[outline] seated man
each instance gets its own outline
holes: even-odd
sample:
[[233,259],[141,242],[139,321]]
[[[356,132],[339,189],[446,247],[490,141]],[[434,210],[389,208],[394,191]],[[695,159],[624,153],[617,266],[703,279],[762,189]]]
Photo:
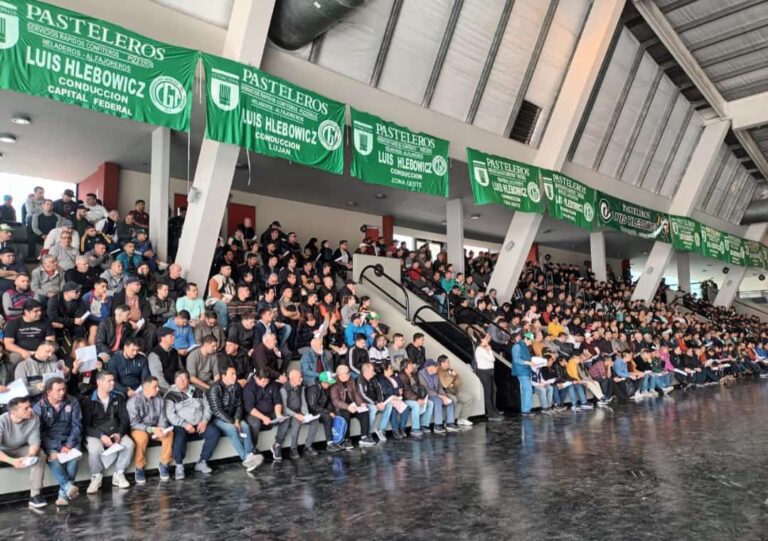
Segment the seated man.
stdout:
[[[384,443],[387,439],[385,435],[386,427],[388,425],[393,407],[391,403],[386,403],[382,389],[375,377],[375,371],[372,363],[368,362],[361,365],[361,376],[357,379],[358,393],[368,410],[369,416],[369,438],[374,431],[379,441]],[[381,412],[381,418],[379,427],[374,430],[376,414]]]
[[77,400],[67,394],[66,389],[66,382],[61,378],[54,377],[45,382],[44,397],[35,403],[33,410],[40,419],[42,446],[47,456],[47,463],[59,486],[58,497],[55,503],[59,506],[67,506],[79,493],[78,487],[74,484],[77,474],[79,458],[72,459],[64,463],[60,462],[59,455],[67,453],[80,447],[83,433],[81,408]]
[[175,338],[172,330],[161,326],[157,333],[158,343],[148,355],[148,362],[151,375],[157,378],[160,386],[161,393],[166,393],[173,383],[176,373],[181,368],[181,364],[178,353],[173,346]]
[[207,394],[212,414],[213,424],[219,431],[228,437],[247,471],[251,472],[260,466],[264,460],[262,454],[254,454],[254,445],[250,428],[247,423],[242,423],[243,413],[243,389],[237,382],[237,374],[234,366],[227,366],[220,378],[215,381],[208,390]]
[[[98,356],[105,362],[109,360],[113,353],[121,350],[127,340],[133,336],[133,330],[128,321],[129,315],[129,310],[127,306],[123,305],[114,306],[113,315],[104,319],[99,323],[96,331],[95,340]],[[95,288],[102,288],[102,284],[97,282]],[[91,303],[94,302],[92,298]]]
[[279,342],[280,348],[285,348],[288,340],[292,332],[292,327],[287,323],[274,321],[276,311],[269,307],[258,308],[258,320],[255,326],[255,339],[257,343],[261,341],[264,335],[269,334],[273,334],[279,337]]
[[168,320],[162,327],[173,331],[175,339],[173,345],[179,356],[183,358],[187,356],[189,350],[197,345],[194,337],[193,328],[189,325],[190,315],[186,310],[182,310],[176,313],[175,317]]
[[[362,436],[359,443],[360,447],[368,447],[377,445],[367,435],[369,432],[369,415],[367,409],[357,391],[357,387],[351,378],[348,366],[340,365],[337,369],[337,381],[331,388],[331,398],[336,414],[344,418],[349,428],[352,416],[357,418],[360,424]],[[351,446],[349,440],[348,432],[342,447],[349,449]]]
[[256,371],[262,371],[266,373],[270,379],[275,380],[282,384],[287,380],[283,372],[283,360],[281,351],[277,347],[277,340],[275,335],[270,333],[263,336],[260,344],[254,347],[252,357],[253,366]]
[[8,402],[8,411],[0,416],[0,461],[9,464],[18,470],[30,467],[30,494],[29,507],[35,509],[44,508],[47,504],[41,494],[45,470],[46,457],[41,448],[40,420],[33,410],[28,397],[15,397]]
[[111,262],[109,269],[101,273],[100,278],[106,279],[108,286],[109,295],[115,295],[123,290],[128,276],[124,271],[123,264],[119,261],[115,260]]
[[231,277],[232,271],[231,264],[224,262],[219,265],[219,272],[210,279],[208,287],[209,295],[205,303],[207,308],[211,308],[217,312],[219,320],[225,328],[228,322],[227,305],[236,295],[235,284]]
[[35,296],[30,287],[30,277],[25,273],[20,273],[13,279],[13,287],[2,293],[2,310],[5,315],[5,320],[9,322],[20,318],[23,313],[23,308],[27,301],[34,300]]
[[159,382],[154,376],[148,376],[142,381],[141,392],[135,394],[126,404],[131,426],[131,436],[135,444],[135,484],[146,484],[145,470],[146,461],[146,453],[150,438],[160,441],[162,445],[161,458],[158,468],[160,480],[169,480],[169,466],[173,457],[173,429],[169,424],[165,411],[165,402],[160,392]]
[[[130,483],[125,479],[124,471],[129,465],[134,453],[134,443],[128,435],[130,428],[130,421],[126,407],[126,400],[123,394],[114,392],[115,380],[114,374],[103,369],[96,374],[96,391],[82,402],[84,433],[85,431],[91,480],[87,490],[88,495],[98,493],[102,482],[102,472],[113,464],[115,465],[115,473],[112,479],[112,485],[121,488],[130,488]],[[104,451],[119,443],[118,451],[105,455]]]
[[[315,456],[319,453],[312,447],[319,424],[319,419],[309,420],[305,418],[310,415],[306,394],[306,388],[303,384],[301,370],[293,368],[289,372],[287,381],[280,390],[284,414],[290,418],[291,438],[290,459],[299,459],[298,444],[298,437],[303,424],[308,424],[309,426],[306,442],[305,451],[309,456]],[[284,440],[275,440],[278,447],[278,456],[280,446]]]
[[49,341],[43,341],[36,349],[32,355],[17,365],[15,371],[15,379],[22,381],[26,387],[28,394],[32,400],[36,400],[42,395],[44,388],[44,375],[49,374],[56,374],[68,378],[70,369],[66,367],[64,362],[57,359],[55,352],[57,346],[55,342]]
[[46,302],[49,297],[55,296],[59,293],[64,282],[64,273],[58,268],[58,264],[55,257],[51,255],[42,256],[41,265],[33,270],[30,275],[30,287],[36,298],[42,302]]
[[199,298],[199,291],[196,283],[190,282],[186,284],[185,292],[185,296],[177,298],[176,303],[176,311],[186,310],[190,315],[190,323],[193,327],[197,326],[200,320],[203,316],[205,312],[205,304],[202,299]]
[[114,306],[123,305],[128,307],[129,313],[128,322],[131,327],[134,336],[142,339],[142,350],[149,351],[153,346],[153,339],[157,328],[151,322],[151,309],[149,303],[142,294],[142,284],[141,279],[137,276],[130,276],[125,283],[124,289],[114,295],[113,302]]
[[461,430],[455,425],[454,411],[455,405],[440,384],[439,378],[437,374],[438,370],[438,365],[434,360],[430,359],[425,362],[424,366],[419,372],[419,383],[427,390],[427,397],[434,405],[434,432],[440,434],[450,431],[456,431]]
[[[428,429],[433,413],[435,405],[434,402],[428,399],[426,391],[418,382],[417,375],[417,365],[415,359],[408,358],[403,362],[402,369],[398,375],[399,381],[402,387],[402,397],[411,410],[411,436],[418,438],[423,437],[422,427]],[[400,432],[404,432],[408,418],[404,413],[401,417],[401,423],[399,427]]]
[[4,343],[12,364],[16,365],[21,361],[30,357],[40,344],[46,341],[55,342],[55,331],[48,321],[42,318],[43,312],[42,304],[36,300],[28,300],[23,307],[23,313],[21,318],[10,321],[4,328]]
[[417,368],[420,371],[426,361],[426,353],[424,343],[424,335],[421,333],[415,333],[411,344],[406,347],[406,352],[408,357],[416,362]]
[[149,301],[152,323],[159,327],[164,325],[168,321],[176,315],[175,301],[170,298],[170,293],[169,284],[162,282],[158,282],[155,295],[150,297]]
[[250,428],[254,443],[258,441],[258,437],[262,427],[270,427],[277,424],[277,432],[274,445],[272,447],[272,453],[275,461],[282,461],[281,450],[281,444],[291,426],[287,418],[283,416],[283,405],[281,401],[280,384],[270,382],[270,374],[262,370],[257,370],[254,376],[246,384],[243,390],[243,398],[246,423]]
[[217,351],[218,343],[215,337],[211,336],[207,336],[202,342],[201,346],[190,353],[187,359],[187,366],[190,376],[190,382],[196,387],[206,391],[221,377],[219,362],[219,355]]
[[47,318],[56,331],[57,337],[61,340],[65,339],[71,342],[76,339],[86,337],[84,324],[87,318],[83,317],[88,311],[86,307],[80,300],[80,287],[77,283],[71,282],[66,282],[62,288],[62,292],[48,300],[47,309]]
[[123,246],[123,252],[117,255],[115,260],[122,263],[124,271],[130,274],[135,274],[138,267],[142,262],[143,260],[142,256],[136,250],[135,245],[133,240],[128,240]]
[[212,413],[207,397],[202,390],[190,385],[189,375],[186,370],[181,369],[175,373],[174,383],[165,395],[165,404],[166,416],[169,422],[174,428],[173,457],[176,465],[175,472],[175,479],[180,480],[185,478],[184,463],[187,447],[187,442],[190,437],[202,437],[204,441],[200,455],[194,470],[208,475],[212,470],[207,464],[214,451],[220,437],[221,433],[211,422]]
[[24,263],[16,260],[16,253],[11,246],[0,248],[0,296],[6,291],[14,287],[14,281],[18,275],[27,273]]
[[80,253],[73,240],[73,235],[71,231],[63,231],[56,243],[50,247],[48,254],[56,258],[59,269],[64,272],[74,268],[76,259]]
[[301,371],[305,384],[310,385],[316,381],[320,373],[332,370],[332,361],[330,353],[323,348],[323,340],[320,338],[314,338],[310,343],[310,350],[305,352],[302,356],[301,361]]
[[136,338],[129,338],[125,343],[121,351],[116,352],[110,359],[107,364],[107,370],[115,375],[114,387],[114,391],[123,395],[128,399],[132,398],[140,389],[143,381],[151,375],[149,369],[148,360],[140,351],[141,342]]
[[214,310],[205,310],[202,321],[194,322],[190,313],[190,324],[194,329],[193,334],[195,343],[202,344],[203,340],[206,336],[212,335],[216,338],[218,345],[218,352],[224,351],[226,342],[225,338],[227,335],[221,325],[218,324],[218,316]]
[[226,354],[237,369],[239,382],[244,386],[249,375],[252,374],[253,368],[251,358],[254,342],[254,337],[255,316],[251,311],[250,313],[244,313],[236,322],[231,322],[227,334],[225,349]]
[[446,355],[440,355],[437,360],[438,364],[438,376],[440,384],[448,397],[453,401],[456,406],[457,425],[464,426],[472,426],[472,422],[468,418],[466,414],[469,410],[474,400],[471,394],[462,390],[462,382],[455,369],[452,368],[450,361]]
[[370,362],[366,339],[364,334],[358,334],[355,338],[352,346],[349,350],[347,356],[348,358],[347,363],[352,373],[353,378],[358,378],[363,365]]
[[332,428],[335,415],[329,391],[331,386],[337,382],[330,371],[326,371],[319,374],[315,381],[306,387],[306,397],[309,414],[320,416],[319,421],[323,424],[325,436],[327,444],[326,448],[328,452],[334,453],[342,450],[342,448],[333,442]]

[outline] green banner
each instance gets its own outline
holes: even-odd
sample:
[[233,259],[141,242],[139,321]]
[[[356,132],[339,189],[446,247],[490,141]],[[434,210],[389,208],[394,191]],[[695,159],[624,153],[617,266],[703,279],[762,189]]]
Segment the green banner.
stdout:
[[388,122],[376,116],[351,108],[351,114],[353,138],[353,151],[351,175],[368,183],[383,185],[401,189],[448,197],[448,142],[424,133],[413,132],[392,122]]
[[742,238],[726,233],[722,233],[725,243],[725,248],[727,259],[731,264],[738,266],[743,266],[747,265],[746,250],[744,246],[744,242]]
[[670,215],[671,235],[671,239],[673,246],[676,250],[680,250],[701,253],[701,233],[699,223],[693,219]]
[[539,183],[539,168],[530,165],[467,148],[468,164],[470,181],[476,205],[499,204],[515,210],[534,213],[543,213],[543,205]]
[[41,2],[18,0],[9,1],[0,0],[0,88],[51,99],[118,117],[163,126],[182,131],[189,131],[194,75],[199,52],[158,42],[109,23]]
[[206,54],[202,55],[207,87],[207,116],[206,137],[217,141],[240,146],[261,154],[285,159],[339,174],[343,173],[343,148],[345,121],[345,105],[300,87],[248,65]]
[[745,265],[753,268],[762,269],[767,268],[763,245],[756,241],[744,240],[743,243],[746,253],[746,260]]
[[604,227],[642,238],[670,243],[670,228],[668,215],[616,198],[600,192],[598,198],[598,208],[599,224]]
[[541,169],[541,174],[543,181],[544,190],[547,200],[547,209],[550,216],[568,222],[591,232],[595,226],[595,215],[596,191],[582,183],[554,171]]
[[724,234],[718,230],[700,223],[702,247],[701,252],[703,256],[726,262],[730,262],[725,244]]

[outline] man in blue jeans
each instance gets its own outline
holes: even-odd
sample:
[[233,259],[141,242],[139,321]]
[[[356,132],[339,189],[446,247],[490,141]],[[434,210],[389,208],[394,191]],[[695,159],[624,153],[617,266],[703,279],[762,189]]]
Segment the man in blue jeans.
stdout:
[[165,409],[168,422],[174,427],[173,456],[176,465],[175,472],[175,479],[180,480],[185,478],[184,460],[186,456],[188,438],[202,437],[204,441],[199,459],[195,466],[195,471],[206,474],[212,473],[211,469],[207,464],[215,449],[221,434],[220,430],[211,422],[212,414],[208,400],[203,390],[191,386],[189,382],[189,373],[182,369],[175,373],[174,383],[165,394]]
[[419,372],[419,384],[426,389],[428,401],[434,404],[434,432],[437,434],[443,434],[447,431],[452,432],[456,432],[460,431],[455,421],[455,405],[446,393],[439,380],[438,371],[438,365],[436,361],[432,359],[428,359],[425,363],[423,368]]
[[237,371],[235,366],[229,364],[219,380],[215,381],[208,390],[207,395],[212,414],[213,425],[230,439],[244,466],[249,473],[263,464],[263,455],[254,455],[254,446],[251,435],[251,430],[247,423],[242,423],[243,413],[243,402],[242,389],[237,380]]
[[512,375],[517,377],[520,386],[521,402],[521,413],[525,416],[529,416],[532,404],[532,398],[533,390],[531,378],[532,378],[532,363],[530,351],[530,347],[534,339],[533,333],[526,332],[521,339],[514,344],[511,351],[513,364],[512,369]]
[[426,392],[419,384],[416,378],[416,370],[417,364],[412,358],[406,358],[401,366],[401,370],[398,374],[398,380],[402,388],[402,398],[408,406],[410,410],[405,410],[400,416],[399,430],[402,432],[406,429],[408,419],[411,419],[411,437],[418,438],[423,437],[422,426],[427,428],[432,417],[435,404],[426,397]]
[[43,396],[33,407],[33,411],[37,414],[40,420],[42,447],[48,458],[48,465],[59,486],[58,497],[55,502],[57,506],[69,506],[69,501],[77,497],[79,490],[74,483],[78,468],[78,459],[74,459],[61,463],[59,455],[80,447],[82,437],[82,413],[78,401],[66,394],[66,384],[63,378],[55,377],[48,380],[45,384]]

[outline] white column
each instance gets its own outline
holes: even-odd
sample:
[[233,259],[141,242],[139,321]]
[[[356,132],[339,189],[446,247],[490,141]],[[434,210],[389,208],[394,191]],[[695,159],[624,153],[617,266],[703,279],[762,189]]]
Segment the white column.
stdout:
[[[723,285],[719,290],[713,304],[716,306],[730,307],[733,301],[736,297],[741,283],[749,269],[748,267],[732,267],[726,276]],[[757,241],[761,241],[768,231],[768,223],[756,223],[748,226],[744,236],[748,240]]]
[[[625,0],[595,0],[592,6],[561,89],[539,146],[535,161],[536,166],[559,171],[562,167],[612,38],[625,4]],[[499,297],[505,300],[510,299],[524,266],[542,219],[542,215],[516,212],[509,226],[498,261],[488,286],[498,290]]]
[[150,238],[160,261],[168,261],[168,225],[170,181],[170,129],[165,127],[158,127],[151,134],[151,161],[149,209],[150,221],[149,228]]
[[446,221],[447,243],[447,253],[449,263],[453,264],[454,272],[454,276],[458,273],[464,273],[464,252],[463,248],[464,244],[463,207],[461,199],[453,199],[446,202]]
[[597,281],[607,282],[607,266],[605,246],[605,233],[601,232],[590,232],[590,249],[592,270]]
[[685,292],[690,293],[691,289],[690,268],[690,252],[678,251],[676,254],[677,275],[678,289]]
[[[685,217],[690,216],[695,206],[697,195],[703,186],[716,160],[720,147],[724,140],[730,125],[730,120],[717,120],[707,124],[692,155],[683,177],[669,208],[669,213]],[[671,244],[660,242],[654,242],[632,296],[632,300],[651,300],[654,296],[674,251]]]
[[[203,139],[193,184],[191,189],[184,229],[180,241],[176,262],[182,266],[187,280],[197,283],[204,289],[227,204],[239,151],[239,147]],[[221,56],[258,67],[261,63],[275,0],[235,0]]]

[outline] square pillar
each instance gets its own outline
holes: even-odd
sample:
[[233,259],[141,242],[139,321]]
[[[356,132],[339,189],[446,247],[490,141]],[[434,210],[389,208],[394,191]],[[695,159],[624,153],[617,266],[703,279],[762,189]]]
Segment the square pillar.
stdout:
[[678,289],[685,292],[690,293],[691,289],[690,268],[690,252],[678,251],[676,254],[677,271],[678,283]]
[[170,128],[160,127],[153,131],[151,137],[151,160],[150,183],[149,213],[150,217],[149,232],[150,238],[160,261],[168,261],[168,232],[170,185]]
[[464,234],[463,207],[461,199],[453,199],[446,202],[446,219],[447,241],[447,248],[448,262],[453,265],[454,275],[465,272],[464,265],[465,260],[464,255]]
[[590,232],[590,250],[592,271],[593,271],[596,281],[604,282],[608,281],[605,245],[605,232]]

